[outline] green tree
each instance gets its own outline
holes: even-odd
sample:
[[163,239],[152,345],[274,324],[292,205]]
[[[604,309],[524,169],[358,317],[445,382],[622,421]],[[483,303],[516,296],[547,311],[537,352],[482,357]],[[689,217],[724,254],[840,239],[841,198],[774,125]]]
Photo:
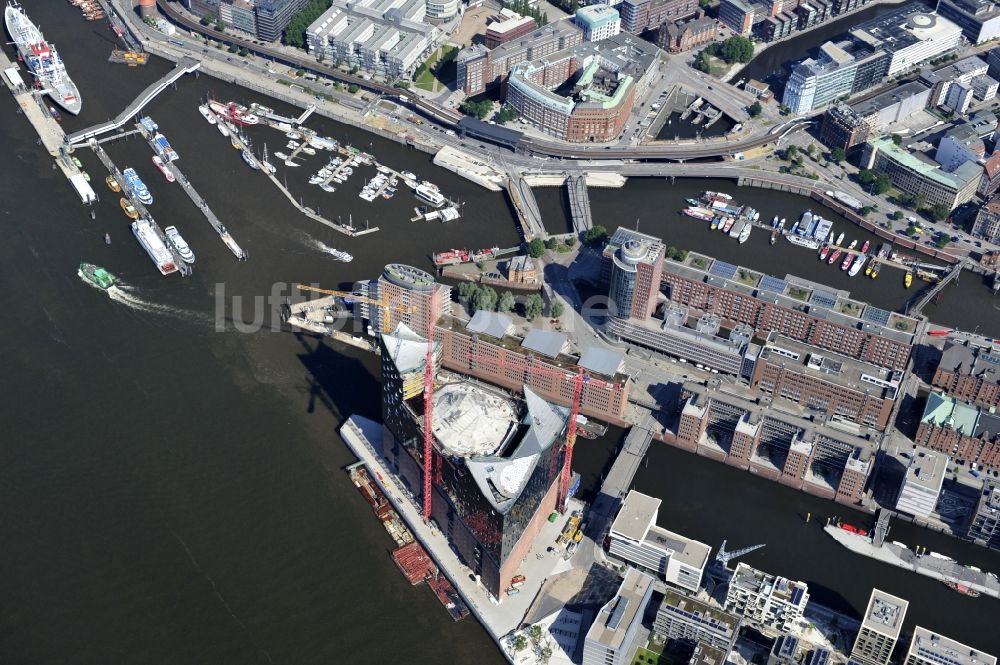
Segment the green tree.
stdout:
[[903,219],[904,215],[901,211],[897,210],[890,215],[888,216],[892,219],[897,221]]
[[228,50],[229,53],[236,53],[239,51],[239,47],[234,44],[229,46],[227,50]]
[[545,254],[545,244],[541,239],[536,237],[529,242],[527,247],[529,256],[533,258],[539,258]]
[[528,642],[527,638],[523,635],[517,635],[514,639],[512,645],[515,651],[520,651],[524,650],[528,646]]
[[594,225],[592,228],[587,230],[584,234],[584,242],[589,245],[594,246],[602,246],[608,237],[607,229],[601,225]]
[[510,291],[504,291],[499,297],[497,304],[497,311],[502,312],[508,312],[512,311],[515,305],[515,299],[513,295]]
[[926,195],[921,194],[917,194],[913,200],[914,209],[918,211],[922,210],[927,207],[928,203]]
[[798,147],[793,144],[787,147],[784,152],[784,156],[786,160],[791,161],[795,159],[798,155]]
[[950,242],[950,237],[946,234],[942,234],[938,236],[935,245],[940,249],[945,248]]
[[941,221],[947,218],[951,211],[951,209],[946,205],[938,203],[930,207],[929,212],[932,218],[936,221]]
[[552,649],[547,646],[541,649],[539,653],[541,660],[543,664],[547,664],[551,658],[553,653]]
[[759,117],[762,113],[762,106],[759,101],[755,101],[748,109],[749,117],[755,118]]
[[832,161],[837,162],[843,162],[846,158],[846,151],[842,148],[836,147],[830,150],[830,154]]
[[479,288],[478,283],[467,281],[463,281],[457,286],[457,291],[459,299],[466,302],[470,301]]
[[729,38],[723,42],[720,51],[721,56],[728,64],[732,64],[736,62],[745,63],[749,62],[753,58],[754,50],[754,46],[752,41],[745,37],[736,35]]
[[532,625],[528,631],[528,635],[532,642],[532,643],[537,645],[541,639],[542,635],[542,630],[540,626],[536,625]]
[[355,94],[360,91],[360,87],[356,84],[352,84],[348,86],[348,92],[351,94]]
[[514,120],[516,120],[519,115],[517,110],[507,106],[503,106],[497,115],[497,122],[501,124],[505,124]]
[[[544,306],[541,296],[536,293],[533,293],[527,297],[524,305],[525,315],[527,319],[532,320],[541,314]],[[532,638],[533,642],[537,642],[533,636]]]
[[711,73],[711,57],[706,48],[697,54],[694,63],[695,68],[705,73]]
[[203,26],[209,26],[213,22],[213,18],[211,14],[207,13],[202,16],[199,23]]
[[498,299],[498,294],[494,289],[488,286],[481,286],[473,295],[471,301],[471,306],[474,311],[493,311],[496,307]]
[[285,44],[299,48],[305,48],[306,43],[305,36],[306,29],[324,12],[331,6],[333,0],[310,0],[307,4],[292,18],[284,29],[283,40]]
[[892,134],[891,137],[892,142],[896,145],[900,145],[902,141],[902,136],[898,134]]
[[220,19],[218,19],[215,23],[215,30],[219,32],[223,32],[225,29],[225,22]]
[[239,48],[238,53],[241,57],[245,57],[249,55],[249,53],[248,49],[244,48]]
[[547,250],[555,250],[558,244],[558,239],[550,237],[544,241],[544,245]]
[[484,119],[492,109],[492,102],[489,100],[484,100],[477,102],[467,100],[460,105],[460,110],[467,115],[475,117],[480,120]]
[[550,310],[551,316],[554,318],[560,318],[564,312],[564,306],[561,301],[556,301],[552,303]]

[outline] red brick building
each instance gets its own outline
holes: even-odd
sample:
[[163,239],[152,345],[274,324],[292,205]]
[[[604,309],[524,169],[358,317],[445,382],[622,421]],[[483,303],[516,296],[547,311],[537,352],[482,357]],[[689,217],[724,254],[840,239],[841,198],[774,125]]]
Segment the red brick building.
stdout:
[[989,408],[1000,406],[1000,357],[966,344],[950,343],[945,347],[931,382],[933,386],[940,388],[958,400]]
[[939,393],[930,393],[914,442],[935,451],[942,452],[957,460],[981,464],[991,468],[1000,468],[1000,416],[984,409],[959,402],[952,398]]
[[665,23],[659,29],[657,42],[661,49],[674,53],[683,52],[712,42],[715,36],[716,24],[715,20],[703,17],[703,12],[699,12],[700,16],[694,20],[683,22]]

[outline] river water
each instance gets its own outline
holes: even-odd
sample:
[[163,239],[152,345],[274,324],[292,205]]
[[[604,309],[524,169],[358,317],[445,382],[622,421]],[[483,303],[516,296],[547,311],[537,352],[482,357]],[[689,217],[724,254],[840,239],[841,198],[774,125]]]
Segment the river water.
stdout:
[[[102,196],[92,221],[8,98],[0,108],[0,142],[8,164],[0,189],[6,234],[0,246],[0,304],[4,312],[0,417],[7,427],[0,446],[0,505],[4,506],[0,563],[0,661],[16,663],[119,662],[293,663],[380,662],[403,657],[414,663],[500,663],[501,657],[481,627],[471,619],[454,625],[427,589],[409,587],[387,556],[392,544],[341,469],[352,460],[335,430],[350,413],[379,418],[378,361],[368,354],[308,336],[270,330],[275,316],[263,297],[288,295],[290,282],[317,282],[335,289],[378,274],[385,261],[401,261],[428,268],[430,252],[447,247],[511,246],[518,238],[505,199],[432,166],[427,156],[313,116],[308,125],[373,152],[384,162],[429,178],[466,204],[463,221],[450,225],[410,223],[415,200],[402,190],[393,201],[368,204],[356,198],[367,172],[360,171],[332,196],[303,183],[322,158],[278,176],[324,216],[380,226],[380,232],[351,240],[304,218],[260,175],[249,171],[227,141],[197,113],[196,105],[206,94],[292,109],[204,76],[186,77],[147,108],[182,157],[178,164],[250,255],[249,263],[237,263],[177,186],[165,183],[151,164],[149,147],[135,139],[105,144],[116,164],[137,167],[156,200],[149,209],[161,225],[176,224],[198,255],[194,276],[161,278],[133,239],[116,200],[102,184],[105,172],[87,149],[77,152]],[[68,132],[112,117],[145,86],[171,67],[158,59],[135,71],[105,62],[112,45],[105,24],[87,24],[69,4],[32,0],[23,4],[61,51],[85,99],[82,116],[64,120]],[[768,498],[777,524],[795,513],[782,488],[692,456],[657,450],[649,465],[665,475],[646,487],[667,499],[661,521],[716,545],[715,523],[734,544],[755,540],[758,520],[680,519],[713,508],[714,497],[758,493]],[[780,255],[783,271],[809,270],[808,251],[760,246],[761,233],[742,249],[673,214],[676,200],[715,183],[675,184],[651,180],[594,195],[595,219],[632,222],[677,244],[766,269]],[[869,577],[853,578],[868,563],[850,561],[851,574],[835,579],[836,546],[815,547],[816,567],[851,600],[867,593]],[[82,282],[75,272],[80,260],[103,264],[124,282],[114,299]],[[728,189],[771,214],[803,207],[801,199]],[[614,431],[582,455],[581,469],[595,482],[615,441]],[[906,298],[895,275],[864,285],[887,306]],[[555,189],[540,192],[548,224],[566,225]],[[253,128],[254,145],[280,151],[285,140],[272,130]],[[767,549],[769,567],[795,577],[794,556]],[[352,264],[331,262],[319,243],[353,252]],[[235,332],[232,318],[251,322],[258,314],[264,326],[256,333]],[[921,603],[955,602],[947,592],[929,588]],[[710,478],[684,496],[673,493],[694,478]],[[979,293],[964,281],[954,289]]]

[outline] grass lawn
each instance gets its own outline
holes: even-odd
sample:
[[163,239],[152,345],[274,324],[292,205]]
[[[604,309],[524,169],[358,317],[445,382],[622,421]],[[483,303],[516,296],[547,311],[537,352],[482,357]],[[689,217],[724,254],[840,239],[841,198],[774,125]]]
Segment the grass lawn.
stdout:
[[449,45],[442,47],[433,53],[425,62],[423,67],[414,80],[414,86],[432,92],[437,92],[445,87],[456,75],[454,60],[458,52],[458,47]]

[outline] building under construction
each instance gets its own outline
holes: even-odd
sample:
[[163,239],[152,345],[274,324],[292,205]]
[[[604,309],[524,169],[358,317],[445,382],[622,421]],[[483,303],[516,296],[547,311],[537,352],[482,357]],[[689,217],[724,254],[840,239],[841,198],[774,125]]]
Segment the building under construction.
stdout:
[[[511,581],[547,517],[556,509],[570,409],[547,401],[526,385],[521,399],[440,370],[441,344],[436,341],[429,355],[427,339],[400,321],[392,332],[381,334],[384,433],[382,453],[389,467],[415,496],[423,499],[424,462],[431,464],[431,517],[462,559],[491,594],[498,599]],[[424,389],[428,357],[432,363],[432,443],[429,460],[424,460]]]

